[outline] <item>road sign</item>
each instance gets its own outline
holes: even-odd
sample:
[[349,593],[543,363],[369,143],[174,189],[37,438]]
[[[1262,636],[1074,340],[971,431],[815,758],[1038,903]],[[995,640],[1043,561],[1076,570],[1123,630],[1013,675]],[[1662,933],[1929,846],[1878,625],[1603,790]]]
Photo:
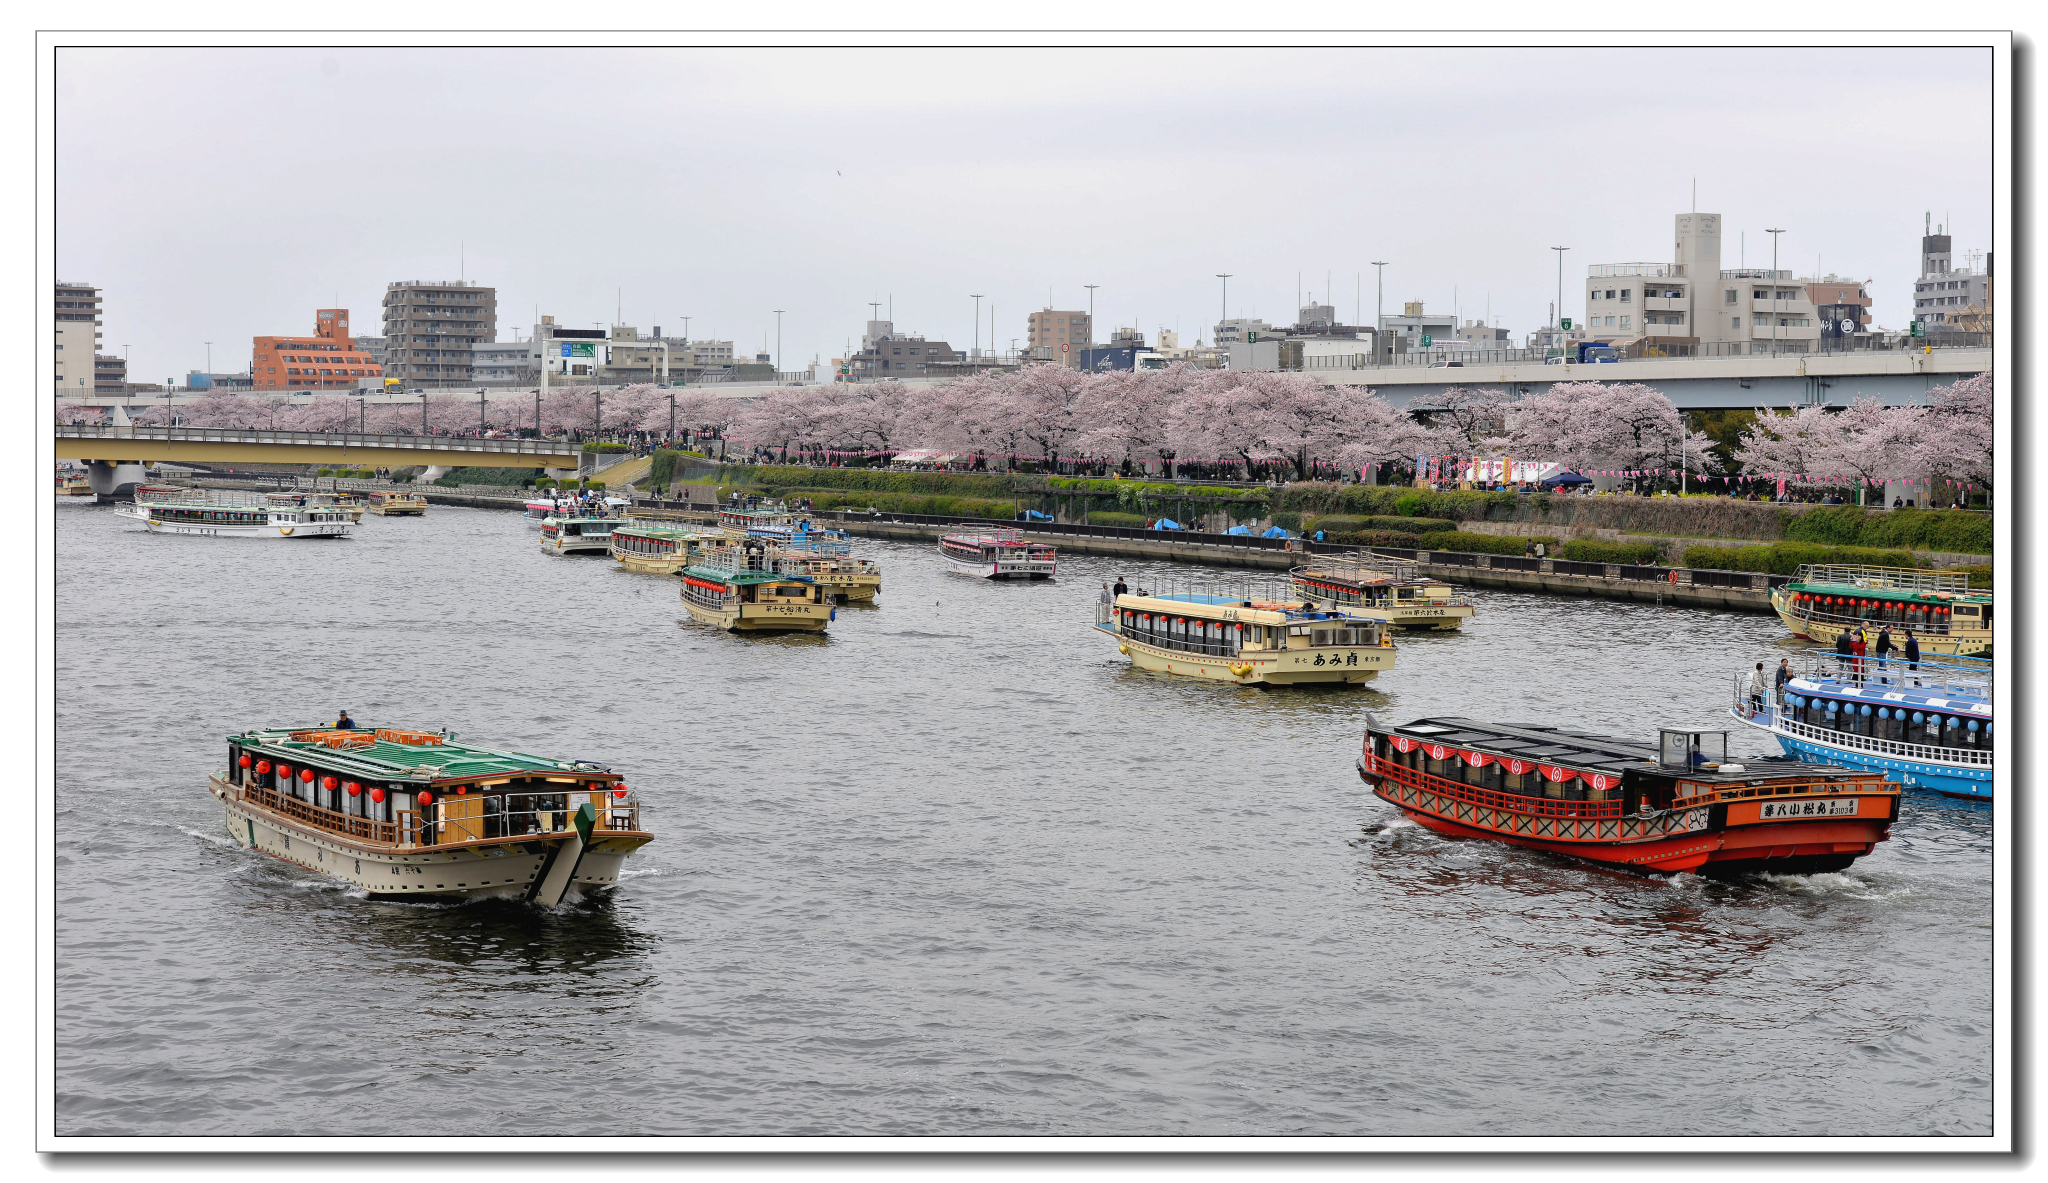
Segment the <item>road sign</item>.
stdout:
[[1920,319],[1914,319],[1911,323],[1910,335],[1916,338],[1925,337],[1924,321]]
[[1422,334],[1420,338],[1420,343],[1422,347],[1427,348],[1433,344],[1433,337],[1429,334]]
[[1065,353],[1069,351],[1069,346],[1066,344],[1061,344],[1061,352]]
[[564,343],[561,347],[561,357],[595,357],[595,343]]
[[1561,321],[1561,329],[1568,332],[1572,327],[1572,320],[1569,318],[1563,318]]

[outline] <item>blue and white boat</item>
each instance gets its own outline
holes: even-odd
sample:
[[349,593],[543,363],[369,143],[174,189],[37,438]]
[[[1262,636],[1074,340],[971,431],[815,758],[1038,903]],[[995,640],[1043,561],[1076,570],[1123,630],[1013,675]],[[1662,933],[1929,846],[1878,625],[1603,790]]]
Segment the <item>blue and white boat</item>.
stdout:
[[1810,650],[1805,658],[1806,668],[1788,681],[1781,697],[1766,690],[1759,710],[1746,672],[1736,675],[1731,713],[1741,722],[1774,735],[1786,755],[1805,762],[1873,769],[1907,786],[1957,797],[1990,800],[1993,795],[1994,748],[1992,662],[1944,655],[1941,661],[1910,667],[1895,658],[1881,665],[1874,657],[1852,658],[1827,650]]

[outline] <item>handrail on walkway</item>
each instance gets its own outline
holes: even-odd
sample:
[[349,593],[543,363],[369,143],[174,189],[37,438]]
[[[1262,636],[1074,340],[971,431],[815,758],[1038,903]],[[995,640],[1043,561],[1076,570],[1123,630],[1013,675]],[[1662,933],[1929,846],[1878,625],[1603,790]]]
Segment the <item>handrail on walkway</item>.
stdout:
[[268,429],[116,426],[105,424],[60,424],[55,428],[58,439],[130,440],[135,441],[255,444],[336,447],[370,447],[428,451],[456,451],[580,459],[583,445],[567,441],[423,435],[400,433],[378,434],[276,431]]

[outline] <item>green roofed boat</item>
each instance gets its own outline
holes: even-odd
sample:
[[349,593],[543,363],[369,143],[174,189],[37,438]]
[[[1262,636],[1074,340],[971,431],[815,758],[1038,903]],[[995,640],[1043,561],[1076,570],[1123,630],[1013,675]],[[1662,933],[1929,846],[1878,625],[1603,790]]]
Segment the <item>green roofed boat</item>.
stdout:
[[360,888],[373,898],[505,897],[553,906],[569,894],[613,886],[626,857],[653,839],[641,826],[641,807],[617,773],[593,761],[552,759],[456,743],[441,733],[382,728],[251,729],[228,738],[228,768],[209,777],[209,790],[224,806],[229,834],[241,845]]
[[1890,628],[1894,647],[1902,649],[1909,631],[1924,655],[1989,656],[1994,648],[1993,595],[1989,590],[1971,590],[1967,573],[1882,567],[1802,564],[1794,580],[1771,591],[1772,604],[1785,625],[1797,636],[1832,645],[1844,631],[1862,630],[1867,642],[1874,642],[1880,628]]
[[626,571],[653,574],[675,574],[699,558],[708,544],[725,542],[724,534],[635,523],[613,527],[610,536],[610,554]]
[[759,539],[744,539],[728,545],[709,548],[676,575],[682,580],[681,600],[692,619],[732,632],[783,631],[823,632],[835,615],[826,589],[803,571],[805,555],[778,551]]

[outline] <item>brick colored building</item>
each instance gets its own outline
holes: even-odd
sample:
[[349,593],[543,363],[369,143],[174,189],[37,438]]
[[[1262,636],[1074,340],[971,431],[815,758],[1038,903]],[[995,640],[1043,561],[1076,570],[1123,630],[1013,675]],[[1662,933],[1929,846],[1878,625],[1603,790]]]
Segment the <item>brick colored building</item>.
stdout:
[[367,351],[359,350],[351,334],[347,309],[317,309],[315,332],[308,336],[254,338],[251,374],[253,387],[257,392],[315,389],[343,389],[356,387],[366,378],[380,378],[381,370]]

